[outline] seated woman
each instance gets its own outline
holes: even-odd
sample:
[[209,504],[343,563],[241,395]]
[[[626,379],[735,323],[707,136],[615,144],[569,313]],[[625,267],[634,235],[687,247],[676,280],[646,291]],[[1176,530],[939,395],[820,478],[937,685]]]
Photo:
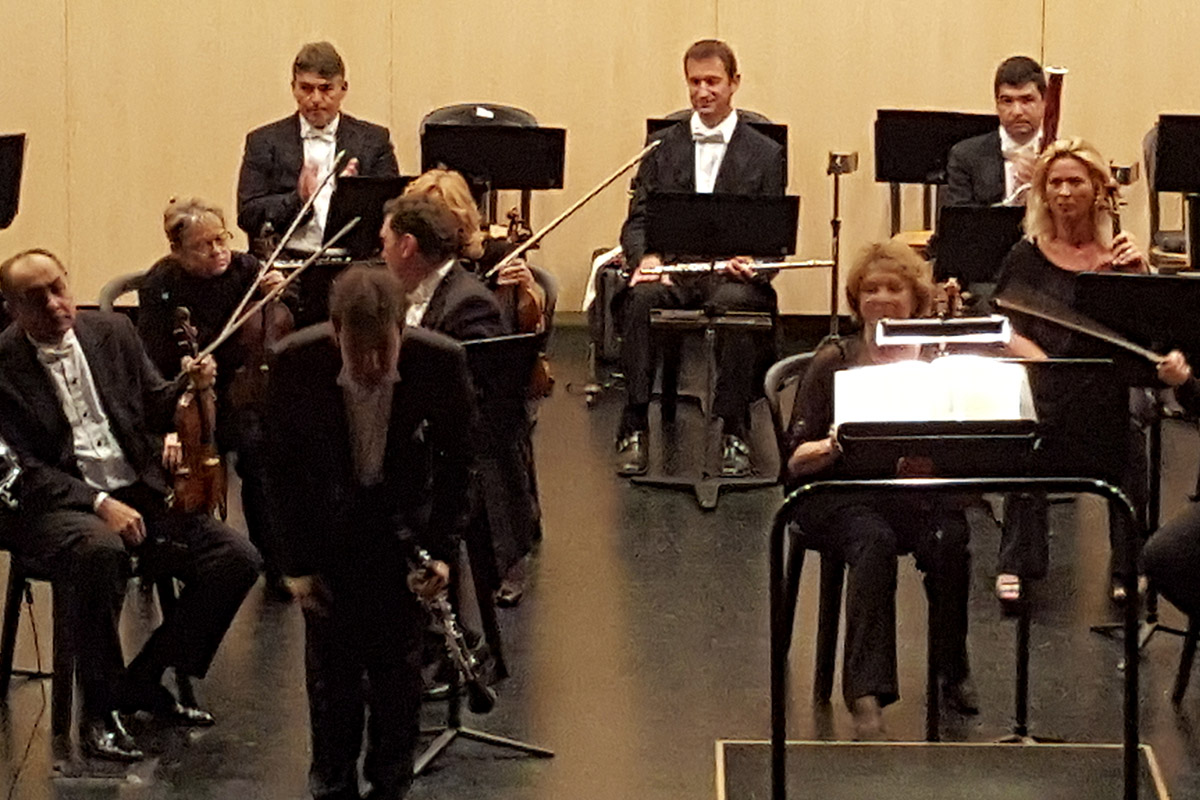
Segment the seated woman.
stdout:
[[[948,704],[964,713],[977,713],[976,702],[970,681],[966,642],[969,581],[968,527],[962,510],[949,504],[922,497],[889,495],[866,498],[834,497],[805,504],[797,521],[808,546],[836,555],[849,565],[843,679],[843,696],[853,715],[857,737],[875,738],[881,731],[881,709],[899,698],[896,661],[895,598],[898,553],[914,552],[919,566],[927,572],[926,585],[937,588],[941,617],[937,625],[942,688]],[[934,292],[929,265],[904,244],[894,241],[868,245],[855,261],[847,277],[846,294],[853,315],[863,324],[859,335],[825,343],[817,351],[797,394],[791,429],[794,446],[787,468],[793,483],[854,476],[842,460],[837,441],[832,434],[834,373],[841,369],[918,358],[919,348],[907,346],[881,346],[875,343],[876,324],[880,319],[916,317],[929,313]],[[935,575],[928,572],[934,563],[940,565]]]
[[[494,598],[499,606],[515,606],[523,596],[528,559],[535,542],[541,539],[541,517],[531,439],[532,423],[524,403],[519,408],[483,406],[484,423],[494,432],[512,432],[511,436],[489,438],[483,460],[481,481],[488,526],[492,533],[499,582]],[[457,171],[433,168],[406,185],[405,194],[429,194],[443,201],[459,221],[459,258],[478,265],[485,254],[482,219],[465,179]],[[526,263],[519,259],[498,273],[494,289],[503,294],[512,293],[501,304],[506,330],[515,333],[541,331],[546,296]],[[533,326],[521,325],[519,318],[528,315],[536,318]]]
[[[1078,138],[1053,142],[1035,164],[1024,224],[1026,237],[1012,248],[1001,268],[995,295],[1016,294],[1039,297],[1067,309],[1074,308],[1076,280],[1081,273],[1111,271],[1148,272],[1148,261],[1127,232],[1114,237],[1109,199],[1116,187],[1106,162],[1093,146]],[[1046,502],[1043,495],[1013,495],[1007,501],[996,594],[1003,601],[1015,601],[1021,597],[1021,579],[1042,577],[1046,570]],[[1088,338],[1042,319],[1014,314],[1012,351],[1020,357],[1037,358],[1103,355]],[[1135,437],[1131,437],[1128,479],[1123,482],[1133,498],[1144,502],[1145,461]],[[1086,387],[1065,384],[1049,394],[1059,394],[1052,409],[1039,408],[1039,417],[1076,416],[1069,411],[1080,407],[1072,400],[1086,395]],[[1123,591],[1114,566],[1114,597]]]
[[[138,329],[148,355],[162,374],[169,378],[180,372],[181,353],[175,333],[177,307],[188,307],[201,348],[216,338],[258,276],[260,263],[248,253],[232,252],[222,209],[197,198],[172,199],[163,213],[164,228],[171,252],[153,265],[139,291]],[[269,517],[262,478],[262,422],[260,410],[240,396],[235,403],[235,383],[240,369],[247,364],[249,340],[241,336],[233,336],[217,350],[217,443],[222,453],[236,452],[236,467],[242,483],[242,505],[250,538],[264,558],[269,590],[277,596],[286,597],[277,556],[269,531]],[[281,273],[270,271],[260,280],[259,291],[269,291],[283,280]],[[252,365],[252,373],[261,375],[256,365]]]

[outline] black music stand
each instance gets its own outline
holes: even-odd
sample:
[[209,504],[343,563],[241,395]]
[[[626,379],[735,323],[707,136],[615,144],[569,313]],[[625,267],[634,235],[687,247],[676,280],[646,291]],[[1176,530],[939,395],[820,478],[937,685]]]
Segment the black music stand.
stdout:
[[26,137],[22,134],[14,134],[0,135],[0,229],[6,229],[11,225],[18,210],[21,178],[23,169],[24,153]]
[[936,267],[936,279],[940,282],[952,277],[957,278],[964,288],[981,285],[994,286],[1003,260],[1022,235],[1021,223],[1025,212],[1024,207],[947,207],[941,210],[938,223],[938,241]]
[[355,260],[366,260],[376,256],[381,252],[380,231],[384,218],[383,207],[386,202],[401,195],[407,185],[413,178],[409,176],[391,177],[375,177],[353,176],[338,178],[331,198],[325,226],[325,240],[329,239],[356,217],[360,218],[359,223],[339,241],[338,246],[343,249]]
[[[514,403],[524,405],[531,372],[539,354],[544,349],[547,333],[495,337],[463,343],[472,379],[481,396],[480,408],[485,428],[515,424],[511,414]],[[448,700],[446,725],[422,729],[422,733],[434,733],[435,739],[414,760],[414,775],[419,775],[459,737],[541,758],[553,758],[553,751],[521,741],[464,726],[461,717],[461,696],[456,675]],[[491,600],[491,592],[488,576],[493,572],[494,556],[488,536],[467,536],[467,547],[478,605],[486,636],[495,657],[498,677],[507,677],[508,672],[501,652],[499,630]]]
[[[765,135],[781,146],[782,150],[782,171],[786,180],[787,172],[788,134],[788,126],[784,124],[768,122],[760,119],[748,119],[748,113],[739,110],[739,121],[744,119],[752,128]],[[659,118],[647,118],[646,123],[646,142],[650,142],[658,133],[678,124],[690,124],[692,111],[678,112],[667,117]]]
[[1185,195],[1187,207],[1188,231],[1188,251],[1191,269],[1197,269],[1197,255],[1200,251],[1200,225],[1195,224],[1200,218],[1200,163],[1195,156],[1200,150],[1200,116],[1192,115],[1165,114],[1159,116],[1153,170],[1154,181],[1150,189],[1155,192],[1179,192]]
[[[647,199],[647,251],[668,254],[691,253],[666,260],[711,261],[736,255],[779,257],[795,252],[800,198],[796,196],[759,197],[718,194],[678,193],[651,193]],[[734,477],[721,476],[718,432],[714,430],[713,402],[717,378],[716,340],[719,330],[744,336],[756,331],[766,334],[774,331],[772,315],[764,313],[724,312],[720,309],[656,310],[650,326],[657,330],[701,331],[705,337],[706,387],[700,400],[705,422],[703,460],[699,476],[649,475],[631,476],[631,482],[636,484],[693,491],[702,509],[715,509],[722,489],[747,490],[775,485],[777,479],[756,476]]]
[[[1195,320],[1195,309],[1200,307],[1200,277],[1185,275],[1137,275],[1114,273],[1088,273],[1080,276],[1076,291],[1077,306],[1080,312],[1131,340],[1158,352],[1178,349],[1193,356],[1200,352],[1200,327]],[[1148,495],[1144,522],[1147,537],[1159,527],[1161,514],[1162,406],[1156,398],[1154,418],[1149,428],[1149,446]],[[1145,646],[1158,631],[1185,637],[1185,631],[1158,622],[1157,593],[1150,587],[1145,601],[1146,615],[1139,628],[1138,650]],[[1131,386],[1161,387],[1153,368],[1140,359],[1135,361],[1127,357],[1121,361],[1123,376]],[[1120,627],[1110,624],[1095,625],[1091,630],[1104,634],[1111,634]]]
[[875,141],[875,180],[890,183],[891,213],[891,228],[893,235],[900,231],[900,184],[923,184],[923,222],[925,230],[933,228],[933,208],[932,185],[947,183],[946,168],[950,149],[959,141],[998,129],[998,116],[990,114],[935,111],[878,109],[874,127]]

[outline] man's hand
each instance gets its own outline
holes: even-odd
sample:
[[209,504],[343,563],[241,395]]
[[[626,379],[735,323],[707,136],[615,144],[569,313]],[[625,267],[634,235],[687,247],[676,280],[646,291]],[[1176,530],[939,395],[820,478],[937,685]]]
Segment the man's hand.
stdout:
[[109,496],[105,498],[97,510],[98,514],[110,530],[118,534],[128,547],[135,547],[143,542],[146,536],[146,530],[143,517],[137,510]]
[[321,615],[326,615],[329,611],[332,597],[327,586],[320,576],[312,575],[305,576],[285,576],[284,584],[293,597],[298,601],[303,609]]
[[745,282],[753,279],[756,273],[752,267],[752,260],[745,257],[736,257],[724,263],[721,267],[719,271],[724,274],[737,280]]
[[1192,369],[1181,352],[1173,349],[1157,366],[1157,374],[1159,379],[1169,386],[1176,387],[1186,383],[1192,376]]
[[320,183],[319,174],[320,170],[318,165],[313,162],[305,162],[300,172],[297,185],[297,191],[302,202],[307,202],[311,196],[315,193]]
[[355,157],[349,160],[338,177],[356,177],[359,173],[359,160]]
[[896,473],[898,478],[923,478],[934,477],[934,463],[931,457],[923,456],[905,456],[898,459],[896,465]]
[[1037,155],[1026,152],[1021,152],[1016,154],[1012,160],[1015,169],[1016,185],[1019,186],[1031,183],[1034,167],[1036,163]]
[[184,371],[189,373],[194,390],[203,391],[211,387],[215,381],[217,367],[216,362],[212,355],[208,355],[198,360],[186,355],[182,361]]
[[173,473],[177,467],[181,464],[183,455],[181,443],[176,432],[172,432],[164,435],[163,444],[162,463],[164,468],[169,472]]
[[629,286],[635,286],[641,283],[649,283],[660,282],[666,286],[671,286],[672,282],[669,274],[647,272],[647,270],[662,266],[663,262],[659,256],[654,254],[645,254],[629,280]]
[[285,281],[284,275],[278,269],[272,269],[264,274],[258,285],[259,290],[265,295],[269,293],[275,289]]
[[445,562],[438,560],[433,560],[428,568],[422,572],[410,575],[408,581],[409,588],[415,593],[424,598],[431,598],[448,585],[450,574],[449,566]]

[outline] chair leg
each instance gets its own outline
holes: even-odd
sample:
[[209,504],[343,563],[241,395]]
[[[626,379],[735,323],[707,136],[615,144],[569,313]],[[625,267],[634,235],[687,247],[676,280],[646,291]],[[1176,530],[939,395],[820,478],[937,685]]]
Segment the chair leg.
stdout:
[[784,634],[783,643],[784,653],[789,652],[792,639],[799,587],[805,558],[805,549],[796,536],[792,536],[785,569],[785,601],[784,606],[781,610],[785,617],[783,628]]
[[71,620],[69,589],[59,582],[52,585],[53,665],[51,704],[51,730],[54,738],[69,742],[74,705],[77,659]]
[[1190,617],[1181,658],[1172,693],[1172,702],[1177,704],[1181,702],[1189,684],[1194,659],[1197,647],[1197,643],[1200,638],[1200,616]]
[[814,686],[815,697],[821,702],[828,702],[832,695],[844,578],[845,565],[842,560],[822,554],[820,573],[820,591]]
[[20,568],[14,558],[10,562],[9,578],[3,615],[3,622],[0,631],[0,702],[6,702],[12,671],[16,638],[20,617],[22,599],[26,583],[24,572]]

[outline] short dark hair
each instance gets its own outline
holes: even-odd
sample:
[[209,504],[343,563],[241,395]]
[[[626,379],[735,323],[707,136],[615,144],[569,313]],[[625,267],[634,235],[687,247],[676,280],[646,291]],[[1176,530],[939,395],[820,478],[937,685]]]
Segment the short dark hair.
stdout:
[[449,258],[457,253],[460,239],[457,219],[447,205],[426,194],[409,194],[392,199],[384,205],[384,214],[392,230],[398,235],[410,234],[416,239],[419,251],[427,258]]
[[998,96],[1001,86],[1006,85],[1017,87],[1033,82],[1039,93],[1044,96],[1046,88],[1046,81],[1043,69],[1038,62],[1028,56],[1013,56],[1002,62],[996,70],[994,81],[994,96]]
[[56,264],[63,274],[67,275],[67,269],[61,260],[52,252],[43,248],[30,248],[17,253],[0,263],[0,295],[9,296],[11,288],[11,271],[16,264],[29,256],[38,255],[48,258]]
[[728,75],[731,80],[737,76],[738,70],[736,58],[731,47],[723,41],[714,39],[704,39],[696,42],[689,47],[684,56],[684,67],[686,72],[686,65],[689,60],[703,60],[711,58],[716,58],[720,59]]
[[330,317],[335,329],[348,331],[353,334],[370,338],[381,337],[390,327],[402,327],[405,319],[405,307],[402,288],[398,280],[385,267],[360,264],[348,268],[335,279],[331,287],[329,303]]
[[308,43],[302,46],[293,63],[292,72],[293,79],[301,72],[311,72],[319,75],[323,78],[329,79],[339,76],[345,77],[345,65],[340,55],[332,44],[326,41]]

